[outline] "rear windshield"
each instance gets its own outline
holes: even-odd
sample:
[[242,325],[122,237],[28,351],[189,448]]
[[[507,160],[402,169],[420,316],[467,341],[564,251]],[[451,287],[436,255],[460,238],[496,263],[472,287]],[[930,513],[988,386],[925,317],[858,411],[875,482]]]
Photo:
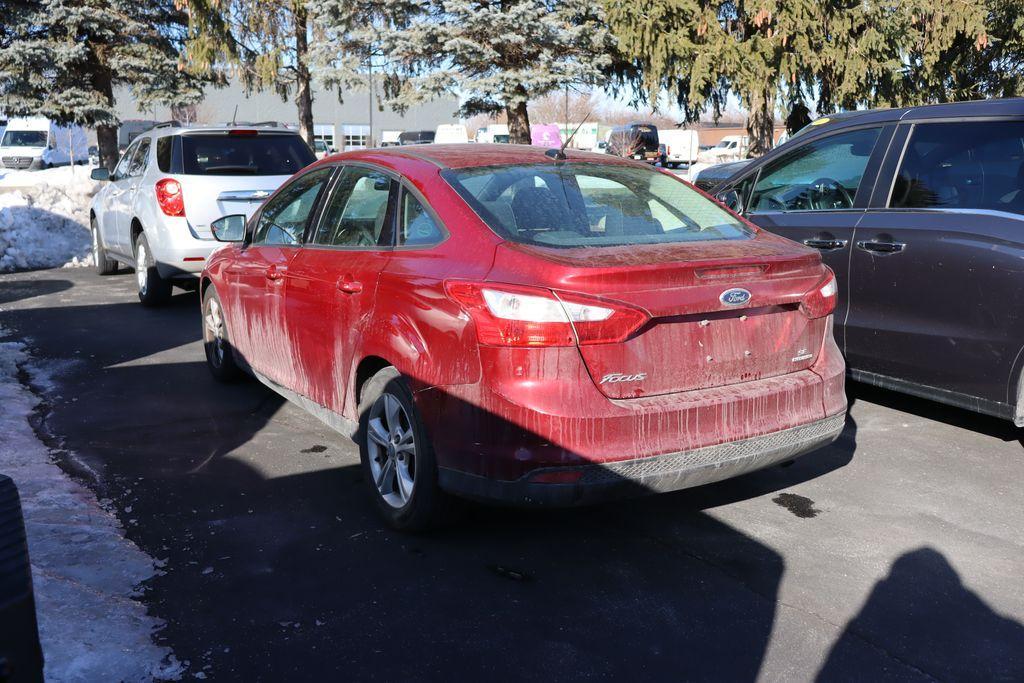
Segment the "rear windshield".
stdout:
[[553,163],[514,165],[448,170],[441,173],[496,233],[510,241],[556,247],[606,246],[745,239],[753,234],[738,219],[680,181],[664,173],[641,167],[588,163]]
[[21,130],[23,131],[7,131],[4,136],[0,145],[7,147],[27,146],[31,147],[44,146],[47,141],[47,133],[44,131]]
[[181,135],[182,161],[182,172],[191,175],[254,175],[258,176],[291,175],[315,161],[315,157],[306,142],[296,135],[203,135]]

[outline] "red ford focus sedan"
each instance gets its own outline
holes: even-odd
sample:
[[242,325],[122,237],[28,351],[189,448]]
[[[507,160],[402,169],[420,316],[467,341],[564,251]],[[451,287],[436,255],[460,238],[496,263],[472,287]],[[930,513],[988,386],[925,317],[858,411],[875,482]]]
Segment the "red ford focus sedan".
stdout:
[[671,175],[625,159],[569,151],[563,157],[536,147],[478,144],[402,147],[334,155],[303,170],[280,188],[250,219],[229,215],[213,225],[217,239],[234,242],[213,254],[201,280],[205,348],[212,374],[227,381],[246,371],[358,442],[368,488],[388,522],[399,528],[421,528],[437,520],[449,494],[516,504],[572,505],[610,496],[674,490],[724,479],[803,454],[837,438],[845,419],[844,364],[831,332],[836,282],[815,251],[757,229]]

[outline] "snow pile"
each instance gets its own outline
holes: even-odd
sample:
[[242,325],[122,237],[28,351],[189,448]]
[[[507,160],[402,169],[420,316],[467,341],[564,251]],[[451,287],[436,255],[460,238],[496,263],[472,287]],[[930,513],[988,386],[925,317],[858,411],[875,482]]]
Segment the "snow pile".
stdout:
[[156,562],[125,538],[116,518],[100,507],[92,493],[65,475],[53,462],[46,446],[38,439],[27,419],[40,401],[18,381],[19,367],[44,386],[53,386],[42,371],[33,365],[20,342],[0,343],[0,471],[15,480],[23,504],[42,644],[46,663],[46,678],[50,681],[126,681],[180,679],[184,669],[168,648],[156,645],[152,639],[163,623],[147,614],[144,606],[133,598],[139,595],[138,585],[156,574]]
[[65,266],[92,266],[91,245],[88,215],[90,199],[97,189],[99,184],[89,178],[89,168],[80,166],[51,169],[34,172],[6,172],[0,179],[0,272],[22,269]]

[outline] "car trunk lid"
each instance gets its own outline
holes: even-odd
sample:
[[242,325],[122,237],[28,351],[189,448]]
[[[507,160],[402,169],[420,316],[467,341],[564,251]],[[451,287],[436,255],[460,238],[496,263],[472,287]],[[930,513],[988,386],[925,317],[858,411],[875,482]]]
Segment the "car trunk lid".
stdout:
[[624,342],[579,346],[580,354],[594,382],[604,395],[615,400],[735,385],[807,369],[816,360],[825,330],[825,319],[811,319],[799,309],[803,297],[821,280],[823,273],[818,254],[765,232],[747,240],[604,248],[560,249],[505,243],[499,250],[489,280],[527,277],[558,292],[575,292],[621,302],[645,310],[652,320]]

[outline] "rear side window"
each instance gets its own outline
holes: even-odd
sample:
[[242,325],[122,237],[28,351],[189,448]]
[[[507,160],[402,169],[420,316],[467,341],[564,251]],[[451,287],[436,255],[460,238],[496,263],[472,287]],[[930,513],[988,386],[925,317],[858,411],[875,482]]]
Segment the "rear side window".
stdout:
[[291,175],[315,161],[315,156],[306,143],[297,135],[264,135],[198,134],[200,135],[181,135],[182,159],[182,173],[192,175]]
[[333,169],[323,168],[308,173],[296,179],[284,188],[262,209],[252,241],[253,245],[272,245],[295,246],[300,244],[307,224],[312,214],[321,191],[329,179]]
[[837,134],[805,144],[765,166],[761,171],[749,201],[748,210],[752,212],[831,210],[852,208],[859,187],[881,128],[868,128]]
[[381,172],[362,167],[347,167],[326,203],[322,218],[313,242],[324,246],[357,247],[371,247],[382,246],[390,242],[390,234],[384,230],[387,217],[392,185],[391,177]]
[[914,124],[888,204],[893,208],[948,208],[993,210],[1024,213],[1024,121],[1000,122],[967,122]]
[[443,233],[434,220],[419,200],[408,191],[403,191],[400,206],[398,225],[398,245],[403,246],[419,246],[435,244],[443,240]]
[[609,246],[745,239],[752,234],[738,219],[680,181],[664,173],[643,167],[592,163],[543,163],[442,171],[443,175],[488,225],[503,238],[513,241],[555,247]]
[[171,172],[172,152],[174,136],[164,136],[156,140],[156,154],[158,167],[161,172],[166,173]]

